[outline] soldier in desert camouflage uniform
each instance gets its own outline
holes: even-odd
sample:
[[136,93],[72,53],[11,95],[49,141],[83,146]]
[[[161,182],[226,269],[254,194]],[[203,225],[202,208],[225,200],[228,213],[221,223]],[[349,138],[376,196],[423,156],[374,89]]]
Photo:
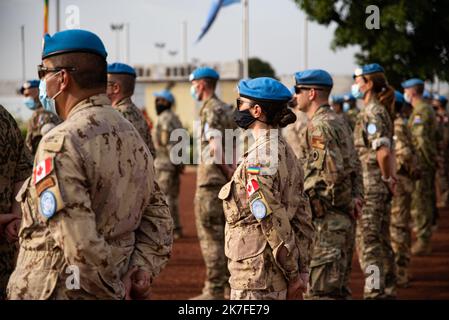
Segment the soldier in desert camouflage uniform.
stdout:
[[395,109],[396,117],[394,121],[394,146],[396,163],[397,185],[395,194],[392,201],[391,218],[391,223],[390,230],[392,247],[395,253],[395,257],[397,281],[398,286],[404,287],[408,285],[409,278],[408,273],[408,267],[410,260],[411,234],[411,216],[410,212],[411,208],[411,197],[414,187],[414,181],[418,178],[419,172],[416,153],[412,143],[411,133],[408,128],[404,102],[402,94],[396,91],[395,94]]
[[220,191],[219,198],[223,200],[226,220],[225,249],[230,273],[231,299],[300,299],[306,288],[307,282],[313,231],[310,208],[303,192],[303,176],[300,164],[293,152],[279,133],[279,128],[295,121],[295,116],[287,107],[287,103],[291,98],[291,94],[287,88],[279,82],[270,78],[257,78],[252,80],[241,80],[238,87],[240,96],[234,118],[238,126],[244,129],[250,129],[255,141],[244,155],[241,162],[230,181]]
[[135,71],[131,66],[121,63],[115,63],[108,65],[108,79],[107,94],[112,103],[112,107],[121,113],[123,117],[133,124],[147,145],[154,159],[156,152],[152,138],[150,129],[142,113],[130,98],[134,92],[136,75]]
[[110,101],[104,93],[106,89],[106,52],[100,39],[93,33],[82,30],[66,30],[44,38],[43,64],[39,69],[43,83],[41,98],[44,107],[53,106],[64,122],[46,135],[40,143],[35,159],[33,174],[23,185],[16,198],[22,205],[23,217],[19,233],[20,245],[17,266],[10,278],[7,291],[9,299],[122,299],[126,298],[143,299],[148,297],[151,282],[166,264],[171,250],[172,236],[172,220],[167,206],[155,182],[152,156],[136,129],[118,113],[109,106]]
[[333,84],[331,76],[325,70],[306,70],[295,74],[296,84],[296,95],[299,109],[305,113],[309,119],[306,131],[304,174],[305,193],[309,196],[313,215],[313,221],[316,231],[315,239],[310,268],[310,282],[307,298],[312,299],[346,299],[352,297],[348,282],[350,277],[354,247],[356,219],[361,212],[363,200],[363,189],[360,163],[356,156],[349,123],[329,107],[328,100]]
[[[357,244],[362,270],[365,274],[364,299],[390,299],[396,297],[396,285],[394,255],[391,245],[389,232],[391,201],[395,186],[395,179],[393,169],[392,145],[393,129],[392,118],[394,105],[394,90],[388,83],[385,77],[383,68],[377,64],[369,64],[355,70],[354,77],[355,82],[352,88],[352,94],[357,98],[363,99],[363,107],[358,116],[354,132],[354,143],[362,166],[364,190],[364,204],[362,215],[357,224]],[[372,276],[374,271],[376,275],[376,280]]]
[[32,160],[28,150],[25,146],[23,138],[15,120],[7,111],[4,107],[0,105],[0,134],[2,141],[0,145],[0,301],[5,297],[5,292],[7,283],[10,275],[14,269],[15,264],[16,252],[17,229],[20,221],[20,206],[14,199],[15,195],[18,191],[23,183],[31,173],[32,169]]

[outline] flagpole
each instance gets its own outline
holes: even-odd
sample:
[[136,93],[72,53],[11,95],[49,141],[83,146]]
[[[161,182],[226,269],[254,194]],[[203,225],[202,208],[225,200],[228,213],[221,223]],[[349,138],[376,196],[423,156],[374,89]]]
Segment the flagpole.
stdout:
[[308,69],[308,18],[306,14],[305,13],[304,26],[304,69]]
[[249,7],[248,9],[249,4],[249,0],[242,0],[242,11],[243,15],[242,28],[242,51],[243,73],[243,78],[248,78],[249,76],[249,65],[248,61],[249,57]]
[[49,32],[48,29],[48,10],[49,12],[48,4],[48,0],[44,0],[44,32],[42,33],[47,34]]

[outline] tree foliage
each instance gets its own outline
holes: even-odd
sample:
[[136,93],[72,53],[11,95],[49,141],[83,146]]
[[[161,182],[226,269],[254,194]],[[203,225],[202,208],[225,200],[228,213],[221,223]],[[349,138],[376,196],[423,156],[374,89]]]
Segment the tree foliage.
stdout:
[[259,58],[255,57],[251,57],[253,58],[249,58],[248,64],[249,68],[249,74],[250,78],[263,77],[270,77],[274,78],[275,76],[275,72],[271,65],[267,62],[264,61]]
[[[330,0],[293,0],[299,7],[305,11],[311,20],[327,26],[334,21],[337,25],[331,47],[334,50],[352,45],[359,45],[361,50],[355,55],[358,64],[363,64],[377,62],[383,66],[391,83],[397,85],[406,78],[417,77],[433,81],[435,76],[442,80],[449,81],[449,1],[441,0]],[[380,12],[380,29],[368,29],[365,24],[371,13],[365,11],[370,4],[378,7]]]

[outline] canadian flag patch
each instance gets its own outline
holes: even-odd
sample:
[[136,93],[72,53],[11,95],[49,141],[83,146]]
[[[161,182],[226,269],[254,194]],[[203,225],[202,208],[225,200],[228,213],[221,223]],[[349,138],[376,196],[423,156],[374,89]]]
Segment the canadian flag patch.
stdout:
[[33,179],[35,185],[52,172],[53,168],[53,157],[49,157],[44,160],[38,163],[36,167],[33,172]]
[[248,196],[249,197],[253,194],[258,190],[259,190],[259,185],[257,180],[255,179],[250,179],[247,184],[246,188]]

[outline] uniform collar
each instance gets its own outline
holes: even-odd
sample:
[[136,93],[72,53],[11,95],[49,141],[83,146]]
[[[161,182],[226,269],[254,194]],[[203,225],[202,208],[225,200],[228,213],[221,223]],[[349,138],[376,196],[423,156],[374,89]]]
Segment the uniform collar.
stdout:
[[324,105],[320,105],[313,115],[312,118],[312,119],[319,115],[324,113],[329,110],[330,106],[329,104],[322,104]]
[[131,97],[126,97],[122,99],[117,103],[117,106],[132,104],[132,102]]
[[106,94],[97,94],[99,95],[94,95],[81,101],[72,108],[69,113],[67,117],[67,119],[68,119],[78,112],[82,110],[93,106],[97,106],[110,105],[110,101]]
[[211,97],[204,101],[202,106],[200,112],[208,106],[213,100],[217,99],[216,94],[215,96],[215,92]]

